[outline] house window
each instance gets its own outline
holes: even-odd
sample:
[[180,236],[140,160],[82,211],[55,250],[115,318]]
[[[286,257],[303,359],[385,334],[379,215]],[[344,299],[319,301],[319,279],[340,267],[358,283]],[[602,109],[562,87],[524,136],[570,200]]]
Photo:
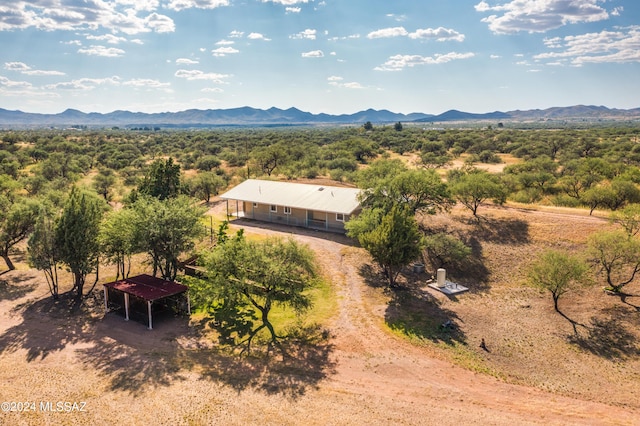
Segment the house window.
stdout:
[[344,214],[340,213],[336,213],[336,221],[343,222],[344,222]]
[[258,206],[259,204],[255,202],[253,204],[253,208],[258,208]]
[[270,205],[270,212],[277,213],[277,206],[275,205]]
[[291,209],[290,207],[286,207],[285,205],[284,210],[284,214],[290,215],[291,213]]

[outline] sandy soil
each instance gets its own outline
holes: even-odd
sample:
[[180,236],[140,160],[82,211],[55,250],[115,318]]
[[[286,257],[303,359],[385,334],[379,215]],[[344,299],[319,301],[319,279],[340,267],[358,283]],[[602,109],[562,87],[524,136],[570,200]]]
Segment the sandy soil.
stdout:
[[[176,318],[157,322],[153,331],[114,315],[102,313],[100,295],[86,303],[83,311],[70,317],[63,303],[52,304],[41,275],[21,267],[0,277],[0,401],[35,402],[22,412],[0,412],[1,425],[83,424],[195,424],[333,424],[338,425],[385,424],[491,424],[495,425],[532,424],[640,424],[637,376],[628,384],[611,387],[605,376],[601,381],[571,377],[572,389],[553,388],[546,392],[542,383],[563,383],[564,377],[553,378],[552,359],[534,357],[545,349],[526,350],[514,343],[513,338],[528,340],[527,334],[508,334],[500,318],[519,318],[517,326],[530,331],[535,324],[525,324],[539,316],[552,322],[539,333],[547,339],[562,339],[564,323],[549,312],[544,295],[525,291],[513,293],[516,286],[508,276],[491,276],[478,288],[455,301],[431,293],[438,305],[456,317],[471,350],[477,352],[479,361],[493,371],[506,370],[504,376],[478,373],[455,365],[449,351],[436,345],[414,344],[391,333],[384,325],[389,294],[367,284],[361,273],[366,255],[343,237],[303,231],[292,234],[288,229],[245,224],[247,233],[289,235],[311,246],[336,287],[340,311],[328,326],[331,338],[299,352],[295,359],[246,359],[226,356],[201,337],[194,326]],[[514,252],[505,251],[505,245],[482,237],[487,269],[506,270],[489,262],[512,262],[515,268],[531,256],[529,242],[543,237],[560,244],[573,244],[573,236],[565,241],[554,237],[554,226],[568,226],[550,212],[518,212],[526,217],[528,241],[518,240],[518,227],[510,238]],[[574,365],[584,360],[617,364],[622,378],[628,373],[625,359],[603,360],[574,349]],[[45,402],[87,403],[52,413]],[[485,353],[475,345],[481,336],[487,339],[491,352]],[[585,373],[577,364],[572,370],[555,371],[559,375]],[[452,222],[433,217],[433,226],[452,227]],[[604,226],[595,218],[571,218],[585,221],[588,226]],[[530,377],[538,366],[542,371],[539,383]],[[579,320],[589,311],[567,310]],[[635,369],[638,357],[629,355],[627,360]],[[503,210],[492,211],[493,220],[500,220]],[[593,389],[581,394],[574,383]],[[524,309],[533,314],[508,313]],[[521,372],[513,366],[525,362]],[[503,249],[503,257],[491,254]],[[624,402],[607,404],[598,401],[620,401]],[[623,390],[627,395],[611,394]]]

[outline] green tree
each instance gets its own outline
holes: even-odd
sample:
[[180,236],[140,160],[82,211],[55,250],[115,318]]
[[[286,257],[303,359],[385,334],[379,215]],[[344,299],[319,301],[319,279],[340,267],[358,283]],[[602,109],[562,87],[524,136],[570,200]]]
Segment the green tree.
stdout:
[[[245,323],[243,329],[247,336],[237,336],[244,340],[238,343],[245,345],[243,350],[250,351],[252,341],[259,332],[266,328],[269,332],[270,344],[276,344],[281,336],[277,334],[269,316],[272,308],[276,305],[292,308],[297,314],[312,306],[306,291],[317,283],[318,276],[312,251],[307,247],[292,240],[272,239],[261,241],[247,241],[241,234],[228,240],[202,255],[202,263],[207,271],[207,279],[208,283],[196,290],[196,301],[215,310],[223,309],[228,313],[241,317]],[[253,322],[257,318],[261,323],[256,327]]]
[[125,208],[117,211],[112,211],[105,217],[100,226],[99,241],[101,252],[106,261],[116,266],[116,281],[121,277],[128,278],[131,267],[131,258],[133,254],[137,253],[140,249],[136,239],[136,225],[137,219],[136,210]]
[[640,241],[635,238],[629,237],[625,231],[619,230],[612,231],[603,231],[592,234],[589,238],[589,252],[601,269],[605,277],[610,290],[616,292],[620,292],[624,286],[633,281],[636,275],[640,270]]
[[178,197],[161,200],[150,197],[141,197],[132,206],[136,213],[135,226],[136,241],[140,244],[140,251],[145,252],[149,255],[153,268],[153,275],[157,277],[158,271],[163,279],[173,281],[177,275],[180,255],[192,249],[195,245],[194,240],[203,234],[204,228],[200,221],[203,216],[204,210],[200,207],[196,206],[191,199],[185,196]]
[[[403,166],[398,166],[394,163],[380,162],[379,168],[382,169],[366,173],[364,177],[360,177],[358,182],[363,190],[363,206],[368,207],[380,207],[387,211],[394,205],[399,203],[407,207],[414,214],[418,212],[431,214],[448,209],[452,203],[447,186],[433,169],[410,170]],[[377,173],[389,168],[390,173],[381,176]]]
[[35,224],[33,232],[29,238],[27,248],[29,265],[34,268],[43,271],[51,294],[55,300],[59,298],[59,289],[58,270],[60,266],[60,253],[55,239],[56,227],[56,222],[44,208],[41,208]]
[[[370,226],[359,228],[360,217],[354,218],[345,224],[349,236],[357,238],[363,248],[367,250],[382,270],[388,282],[390,287],[395,287],[397,277],[403,267],[420,257],[422,246],[422,240],[418,225],[412,212],[406,206],[396,205],[387,213],[380,218],[379,224],[370,230]],[[372,216],[363,216],[367,220],[372,220]],[[365,231],[356,234],[358,229]]]
[[477,217],[477,211],[480,206],[488,200],[492,199],[494,203],[502,204],[506,199],[507,193],[507,189],[499,180],[496,176],[492,175],[485,171],[477,169],[473,169],[452,179],[449,188],[455,199],[457,200],[471,211],[474,217]]
[[640,204],[635,203],[628,205],[621,210],[612,212],[610,219],[613,222],[618,224],[622,227],[629,237],[635,237],[640,231]]
[[394,125],[394,129],[397,131],[401,131],[403,130],[403,126],[401,122],[396,122]]
[[363,126],[364,130],[368,131],[373,130],[373,126],[371,122],[369,121],[368,121],[363,124]]
[[528,281],[534,286],[550,292],[552,296],[554,304],[554,308],[559,314],[563,315],[558,306],[558,302],[560,297],[568,292],[577,288],[585,283],[588,267],[584,261],[577,257],[561,251],[555,250],[547,250],[541,254],[530,264],[528,272]]
[[116,182],[116,178],[112,169],[101,169],[98,174],[94,177],[93,186],[97,193],[103,196],[106,201],[110,201],[112,197],[111,191]]
[[33,229],[38,214],[39,208],[38,202],[32,199],[20,199],[16,202],[12,202],[4,196],[0,196],[0,255],[4,260],[9,270],[14,270],[15,267],[9,256],[10,250],[18,243],[26,238]]
[[164,161],[160,159],[151,164],[149,172],[144,178],[138,190],[140,194],[147,195],[163,200],[169,198],[175,197],[181,192],[180,179],[180,165],[175,163],[171,157]]
[[55,238],[56,245],[59,251],[59,257],[62,264],[69,268],[74,278],[74,284],[73,288],[76,292],[76,297],[79,301],[83,296],[83,291],[87,275],[96,271],[96,283],[98,278],[98,273],[100,249],[98,238],[104,205],[102,201],[91,193],[81,191],[74,187],[64,207],[56,227]]
[[438,268],[450,267],[462,264],[470,256],[472,252],[471,248],[466,245],[459,239],[452,235],[445,233],[438,233],[424,237],[424,251],[425,255],[435,272]]
[[220,176],[213,172],[200,172],[189,181],[189,187],[191,194],[209,203],[212,195],[217,195],[218,193],[226,184],[225,180]]

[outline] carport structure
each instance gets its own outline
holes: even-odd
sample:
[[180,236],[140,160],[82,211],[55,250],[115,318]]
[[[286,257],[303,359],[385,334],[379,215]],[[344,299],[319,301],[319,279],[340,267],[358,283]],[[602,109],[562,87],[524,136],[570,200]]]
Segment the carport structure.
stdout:
[[138,317],[147,323],[149,329],[153,329],[153,312],[169,309],[177,313],[190,315],[190,302],[188,294],[188,287],[182,284],[157,278],[146,274],[140,275],[104,284],[104,293],[105,313],[112,310],[123,312],[127,321],[133,316]]

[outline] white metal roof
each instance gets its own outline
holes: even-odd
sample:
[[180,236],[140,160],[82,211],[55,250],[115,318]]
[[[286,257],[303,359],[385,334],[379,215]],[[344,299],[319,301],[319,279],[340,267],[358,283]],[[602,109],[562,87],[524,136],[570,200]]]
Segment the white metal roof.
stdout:
[[295,208],[333,213],[352,214],[359,206],[358,196],[361,191],[360,189],[320,185],[273,181],[248,179],[220,196],[222,199],[247,201],[262,204],[284,206]]

